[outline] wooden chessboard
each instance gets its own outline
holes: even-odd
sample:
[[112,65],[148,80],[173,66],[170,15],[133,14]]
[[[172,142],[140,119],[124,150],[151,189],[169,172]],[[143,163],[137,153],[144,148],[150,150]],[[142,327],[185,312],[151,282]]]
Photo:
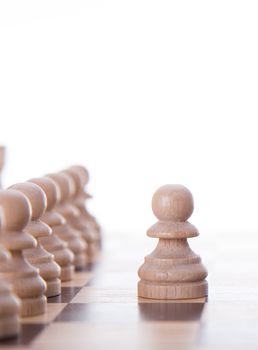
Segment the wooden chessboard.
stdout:
[[137,299],[137,270],[143,259],[156,245],[157,240],[146,237],[144,233],[132,234],[125,234],[121,232],[116,234],[107,234],[104,238],[102,257],[97,265],[86,271],[77,272],[74,281],[63,283],[61,296],[48,299],[48,311],[46,315],[23,319],[21,338],[0,342],[0,349],[86,349],[107,349],[111,348],[126,349],[258,349],[258,266],[257,241],[256,234],[229,234],[213,235],[204,234],[197,238],[189,240],[190,246],[201,255],[209,271],[209,300],[201,299],[178,301],[162,301],[142,299]]

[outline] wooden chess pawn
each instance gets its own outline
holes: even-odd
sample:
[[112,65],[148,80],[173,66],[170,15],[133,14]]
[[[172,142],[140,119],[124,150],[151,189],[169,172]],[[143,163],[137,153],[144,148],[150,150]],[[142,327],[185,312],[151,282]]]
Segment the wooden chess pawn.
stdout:
[[70,193],[70,184],[69,180],[65,174],[58,173],[60,174],[51,174],[46,176],[53,180],[58,188],[58,191],[60,195],[58,204],[56,207],[56,211],[60,214],[66,218],[66,224],[55,227],[55,232],[60,238],[68,243],[68,247],[73,251],[75,257],[74,261],[75,269],[81,269],[85,267],[88,263],[87,252],[87,243],[81,238],[81,234],[76,230],[69,224],[69,218],[73,215],[79,216],[79,214],[77,210],[69,205],[69,202],[67,203]]
[[41,218],[41,220],[52,228],[52,235],[39,238],[40,243],[46,250],[54,255],[54,259],[61,268],[61,273],[60,277],[61,281],[69,281],[73,279],[74,273],[74,255],[72,251],[68,248],[68,244],[59,238],[55,233],[55,228],[64,225],[66,221],[64,217],[57,213],[54,208],[57,202],[58,197],[56,184],[50,179],[45,177],[28,180],[29,182],[34,183],[40,187],[44,192],[46,196],[47,200],[47,207],[45,212]]
[[190,223],[187,220],[192,214],[194,207],[192,194],[188,189],[181,185],[166,185],[159,188],[155,193],[152,200],[152,208],[155,215],[159,221],[150,228],[147,232],[147,236],[159,238],[158,244],[155,250],[149,255],[145,257],[145,262],[140,268],[138,272],[140,279],[138,286],[138,294],[140,297],[157,299],[184,299],[197,298],[207,296],[208,292],[208,285],[205,279],[207,275],[207,271],[201,262],[201,258],[192,251],[188,245],[187,238],[194,237],[199,234],[197,229]]
[[52,297],[61,294],[61,283],[60,276],[61,268],[54,260],[54,256],[45,249],[42,245],[40,239],[52,235],[52,229],[46,224],[40,220],[46,209],[47,203],[47,199],[43,190],[37,185],[33,183],[26,182],[13,185],[11,188],[17,190],[25,195],[31,204],[32,212],[31,220],[24,230],[31,234],[37,241],[37,246],[34,248],[27,249],[23,252],[25,257],[34,267],[38,268],[41,276],[45,281],[47,285],[46,294],[47,297]]
[[89,180],[89,174],[87,170],[87,169],[82,166],[73,166],[65,170],[67,171],[71,174],[75,174],[80,180],[80,188],[74,201],[74,203],[80,211],[80,219],[85,221],[83,222],[87,225],[89,233],[94,236],[95,241],[99,241],[99,245],[100,244],[101,238],[101,229],[95,217],[91,214],[89,212],[86,206],[86,201],[93,197],[85,190],[85,186],[88,184]]
[[0,190],[0,203],[1,227],[0,242],[10,253],[11,258],[7,263],[3,263],[1,268],[5,279],[12,284],[14,291],[21,300],[21,306],[20,313],[22,317],[42,314],[46,312],[46,296],[45,298],[46,285],[45,281],[40,277],[38,269],[32,266],[24,257],[23,252],[26,249],[36,247],[37,242],[30,234],[24,231],[25,227],[28,225],[31,215],[31,207],[27,198],[21,193],[15,190]]
[[11,289],[10,285],[4,281],[3,275],[1,275],[1,267],[2,263],[8,261],[8,256],[0,246],[0,340],[16,336],[20,333],[19,311],[20,307],[20,302],[18,298],[14,294]]
[[79,211],[79,215],[78,217],[74,215],[70,218],[69,222],[76,230],[80,231],[82,238],[87,242],[88,248],[87,252],[88,254],[89,262],[91,263],[96,261],[100,251],[99,246],[99,240],[94,231],[89,228],[86,221],[81,215],[80,207],[77,204],[77,198],[80,194],[81,190],[81,181],[79,176],[76,172],[70,171],[68,169],[63,171],[69,178],[73,185],[73,190],[69,199],[69,203]]

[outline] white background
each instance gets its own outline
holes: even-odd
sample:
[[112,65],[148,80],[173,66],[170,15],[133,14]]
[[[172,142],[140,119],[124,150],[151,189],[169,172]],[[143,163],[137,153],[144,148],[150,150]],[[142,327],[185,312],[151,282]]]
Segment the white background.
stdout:
[[182,183],[192,191],[195,199],[195,211],[191,221],[203,232],[237,232],[258,231],[258,130],[257,126],[258,98],[258,1],[116,1],[22,1],[0,0],[0,141],[8,150],[4,178],[6,186],[78,163],[86,164],[91,174],[89,189],[95,197],[91,207],[105,229],[131,233],[135,230],[144,232],[155,220],[150,207],[151,196],[157,187],[166,183]]

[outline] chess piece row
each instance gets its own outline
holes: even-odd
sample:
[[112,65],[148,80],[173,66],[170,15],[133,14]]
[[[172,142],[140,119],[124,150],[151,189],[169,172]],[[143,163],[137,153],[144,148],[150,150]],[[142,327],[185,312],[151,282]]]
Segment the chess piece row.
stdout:
[[33,316],[45,313],[47,305],[47,298],[59,295],[61,291],[61,281],[73,280],[74,270],[82,269],[97,259],[100,245],[100,228],[96,220],[87,210],[85,202],[90,196],[85,189],[89,179],[87,170],[81,166],[74,166],[58,173],[50,174],[40,178],[35,178],[23,183],[18,183],[0,192],[0,338],[16,335],[19,331],[19,317]]

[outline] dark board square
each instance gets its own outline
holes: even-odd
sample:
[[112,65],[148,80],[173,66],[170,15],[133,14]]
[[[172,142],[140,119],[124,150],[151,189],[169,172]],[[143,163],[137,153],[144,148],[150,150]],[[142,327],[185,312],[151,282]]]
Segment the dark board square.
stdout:
[[67,305],[54,321],[57,322],[72,322],[95,323],[107,323],[111,322],[118,323],[122,323],[130,321],[136,321],[139,319],[138,315],[137,304],[127,304],[92,303],[73,303]]
[[62,287],[61,290],[61,295],[60,295],[53,297],[48,298],[48,303],[69,303],[74,297],[81,289],[81,287]]

